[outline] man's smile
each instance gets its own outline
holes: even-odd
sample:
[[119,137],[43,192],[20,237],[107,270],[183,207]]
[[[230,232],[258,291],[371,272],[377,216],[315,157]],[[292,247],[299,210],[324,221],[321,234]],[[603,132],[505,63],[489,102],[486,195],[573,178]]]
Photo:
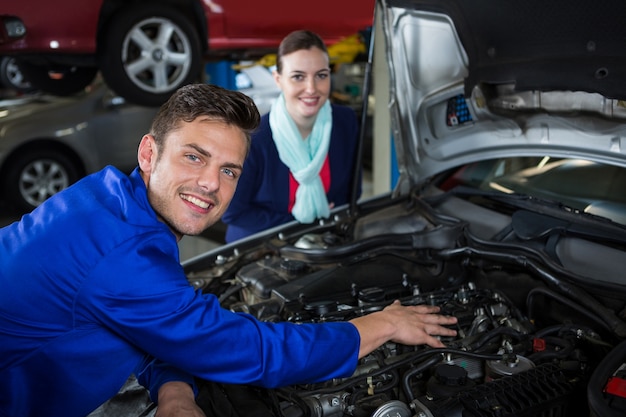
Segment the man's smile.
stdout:
[[201,208],[206,210],[210,208],[210,207],[215,205],[210,202],[211,201],[206,201],[196,197],[186,194],[180,194],[180,197],[184,200],[189,202]]

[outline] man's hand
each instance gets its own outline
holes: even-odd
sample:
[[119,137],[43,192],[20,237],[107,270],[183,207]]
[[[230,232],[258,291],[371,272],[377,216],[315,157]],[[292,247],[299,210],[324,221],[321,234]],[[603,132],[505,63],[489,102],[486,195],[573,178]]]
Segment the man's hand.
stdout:
[[382,310],[349,321],[356,326],[361,338],[359,353],[359,358],[363,357],[388,341],[392,341],[407,345],[427,344],[432,347],[445,347],[444,343],[432,336],[456,336],[456,331],[442,326],[457,324],[457,318],[438,314],[440,307],[423,305],[417,306],[402,306],[400,301],[396,301]]
[[158,394],[158,405],[155,417],[207,417],[196,404],[193,391],[190,385],[186,383],[177,381],[173,381],[163,384],[160,388]]

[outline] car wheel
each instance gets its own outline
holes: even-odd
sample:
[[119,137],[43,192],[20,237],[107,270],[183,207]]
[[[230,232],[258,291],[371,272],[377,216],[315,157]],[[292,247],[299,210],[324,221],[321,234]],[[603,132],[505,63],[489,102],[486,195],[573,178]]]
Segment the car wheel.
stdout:
[[198,35],[192,22],[180,12],[173,8],[156,4],[151,5],[143,3],[123,9],[112,19],[105,32],[99,37],[101,41],[98,54],[99,63],[103,77],[110,87],[129,101],[146,106],[159,106],[169,98],[172,93],[180,87],[200,79],[202,68],[202,51]]
[[70,158],[59,151],[50,149],[41,149],[34,152],[26,153],[16,157],[6,172],[5,188],[7,200],[21,210],[29,212],[50,197],[80,179],[79,170]]
[[51,66],[34,63],[21,59],[17,59],[16,62],[25,79],[36,89],[47,93],[59,96],[67,96],[75,94],[83,90],[94,81],[98,71],[97,67],[83,67],[60,65]]
[[22,72],[18,66],[15,58],[10,56],[5,56],[0,58],[0,85],[6,88],[12,89],[21,92],[29,92],[33,90],[31,85],[24,77]]

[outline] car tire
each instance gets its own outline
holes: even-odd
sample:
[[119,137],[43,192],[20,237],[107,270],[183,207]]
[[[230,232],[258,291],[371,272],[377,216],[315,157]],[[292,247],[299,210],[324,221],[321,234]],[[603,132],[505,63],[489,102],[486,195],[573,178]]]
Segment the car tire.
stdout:
[[17,209],[28,212],[38,206],[51,196],[73,184],[80,178],[80,170],[70,158],[58,150],[50,149],[39,149],[28,153],[24,153],[13,158],[11,165],[6,169],[5,186],[5,196],[8,202],[14,205]]
[[[162,5],[142,3],[122,9],[112,18],[106,29],[99,38],[98,60],[104,80],[112,89],[129,101],[143,106],[159,106],[169,98],[179,87],[199,80],[202,70],[202,50],[198,34],[192,22],[182,13],[174,8]],[[162,39],[157,35],[170,31],[169,37]]]
[[65,65],[57,65],[53,66],[40,64],[21,59],[17,59],[16,62],[25,79],[31,84],[34,89],[54,95],[61,96],[69,96],[82,91],[94,81],[98,71],[97,67],[81,67]]
[[34,90],[32,86],[25,78],[22,72],[19,68],[15,58],[11,56],[0,57],[0,86],[20,92],[30,92]]

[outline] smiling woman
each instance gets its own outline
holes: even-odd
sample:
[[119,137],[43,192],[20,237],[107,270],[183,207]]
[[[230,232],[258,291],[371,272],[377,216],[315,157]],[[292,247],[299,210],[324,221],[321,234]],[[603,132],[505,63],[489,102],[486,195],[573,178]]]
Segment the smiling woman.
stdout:
[[[357,183],[360,195],[361,174],[357,159],[358,129],[356,114],[350,107],[330,103],[331,79],[330,60],[326,46],[320,36],[310,31],[300,30],[289,33],[280,44],[274,78],[281,91],[280,95],[272,105],[270,112],[262,117],[260,128],[254,133],[250,150],[237,191],[224,217],[224,222],[227,226],[226,241],[230,242],[293,220],[309,224],[319,219],[328,218],[333,207],[345,204],[349,201],[353,184]],[[353,178],[354,171],[360,173]]]

